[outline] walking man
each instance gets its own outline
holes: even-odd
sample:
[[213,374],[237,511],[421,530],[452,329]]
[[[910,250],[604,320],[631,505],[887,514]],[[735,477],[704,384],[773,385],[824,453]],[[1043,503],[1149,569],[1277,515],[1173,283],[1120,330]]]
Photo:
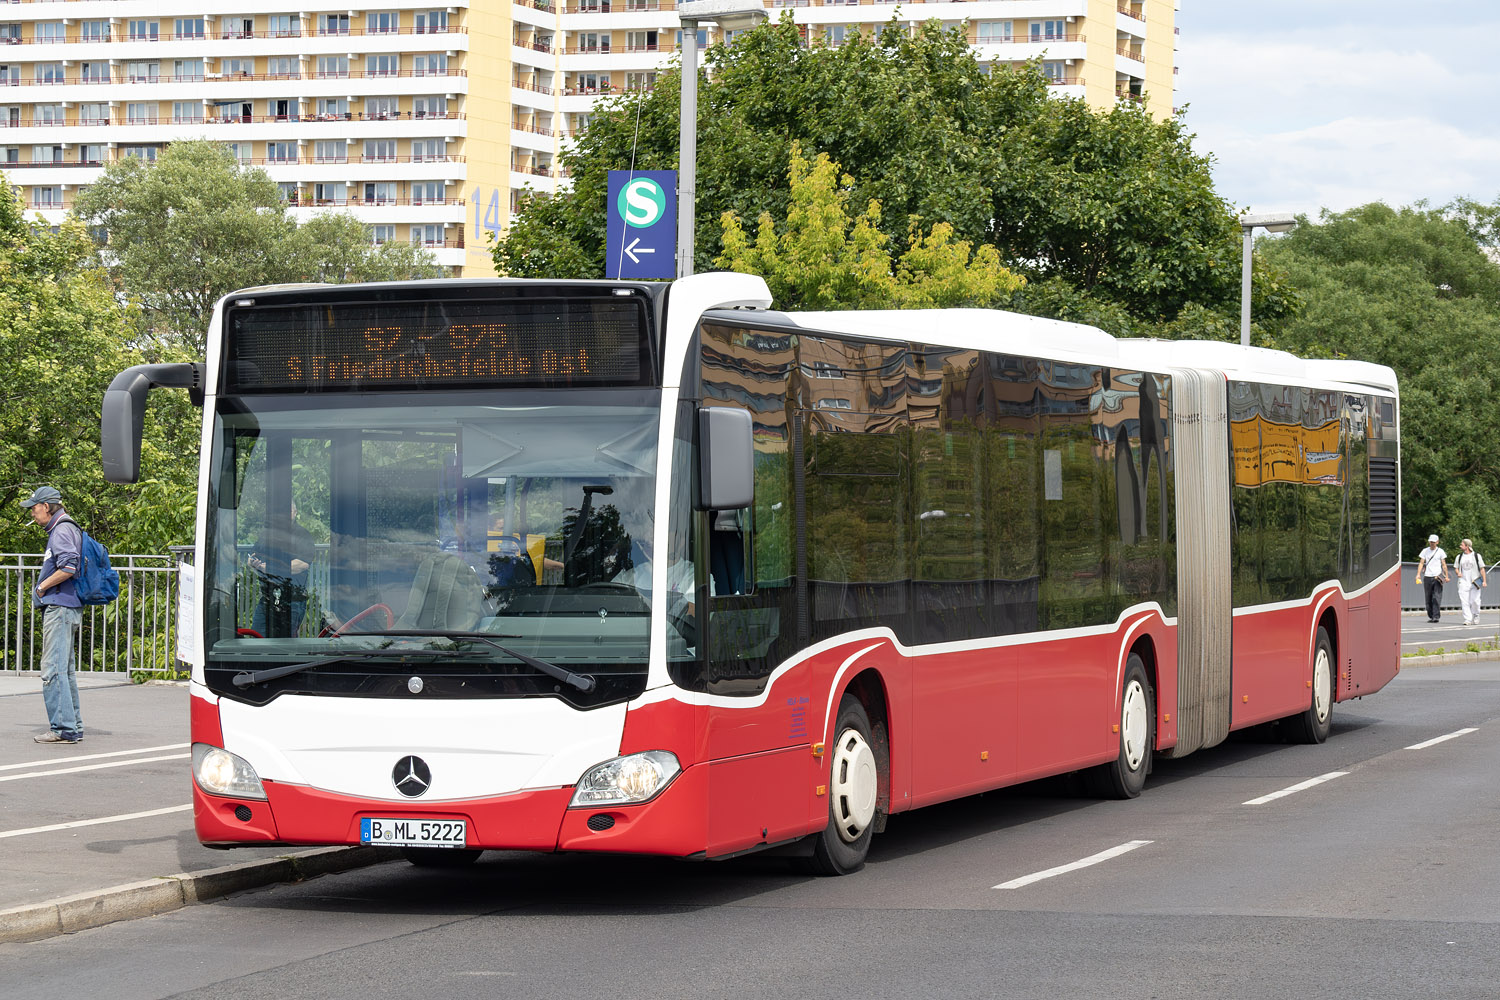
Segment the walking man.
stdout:
[[1458,582],[1459,597],[1465,624],[1473,625],[1479,623],[1482,586],[1487,585],[1487,570],[1482,556],[1473,549],[1472,541],[1466,538],[1461,541],[1461,553],[1455,559],[1453,569]]
[[1438,546],[1439,538],[1438,534],[1431,534],[1428,540],[1428,547],[1419,554],[1418,561],[1417,581],[1424,586],[1427,612],[1429,622],[1435,623],[1440,620],[1440,608],[1443,585],[1448,581],[1448,573],[1446,561],[1446,552]]
[[82,538],[80,529],[64,512],[60,493],[52,486],[41,486],[20,504],[29,511],[34,522],[48,532],[48,539],[33,599],[42,609],[42,668],[43,696],[50,723],[49,731],[33,738],[38,744],[72,744],[84,739],[73,655],[82,614],[73,579],[79,568]]

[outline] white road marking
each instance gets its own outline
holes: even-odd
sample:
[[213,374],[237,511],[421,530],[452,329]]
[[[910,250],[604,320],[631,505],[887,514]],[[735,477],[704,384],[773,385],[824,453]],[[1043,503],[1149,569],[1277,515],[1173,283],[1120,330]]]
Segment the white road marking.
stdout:
[[66,763],[70,764],[79,761],[101,759],[170,750],[187,749],[191,744],[181,743],[129,750],[42,760],[4,765],[0,765],[0,771],[11,770],[30,767],[49,767]]
[[25,773],[0,777],[0,782],[5,782],[23,779],[96,770],[152,762],[171,760],[186,759],[191,754],[174,754],[156,757],[140,758],[52,770]]
[[32,834],[50,832],[176,813],[191,810],[191,804],[177,806],[140,812],[29,828],[6,831],[0,831],[0,839]]
[[1463,729],[1406,747],[1405,749],[1412,750],[1419,750],[1428,748],[1437,744],[1471,733],[1476,732],[1477,728],[1470,728]]
[[996,885],[994,889],[1011,889],[1020,888],[1042,880],[1092,866],[1122,855],[1153,842],[1149,840],[1135,840],[1071,863],[1028,875]]
[[1350,772],[1335,771],[1299,783],[1278,791],[1246,801],[1243,805],[1261,805],[1296,793],[1345,775]]

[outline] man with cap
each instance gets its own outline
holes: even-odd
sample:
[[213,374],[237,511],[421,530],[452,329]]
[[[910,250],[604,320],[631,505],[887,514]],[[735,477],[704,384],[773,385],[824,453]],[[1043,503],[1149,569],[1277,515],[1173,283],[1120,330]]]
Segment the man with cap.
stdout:
[[1439,536],[1433,533],[1428,540],[1428,546],[1419,553],[1416,580],[1424,586],[1426,605],[1429,622],[1435,623],[1440,620],[1440,607],[1443,585],[1448,581],[1448,572],[1446,562],[1446,552],[1438,546]]
[[34,603],[42,608],[42,674],[44,702],[49,716],[50,729],[34,738],[36,742],[46,744],[73,744],[83,739],[83,731],[73,656],[82,613],[73,578],[79,568],[82,538],[80,529],[64,511],[60,494],[52,486],[41,486],[20,504],[29,511],[34,522],[48,532],[48,540],[33,597]]

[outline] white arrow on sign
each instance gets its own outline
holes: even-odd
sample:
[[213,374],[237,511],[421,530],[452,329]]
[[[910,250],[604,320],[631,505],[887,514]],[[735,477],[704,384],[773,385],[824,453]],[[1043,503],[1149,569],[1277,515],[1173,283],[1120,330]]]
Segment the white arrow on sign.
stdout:
[[633,263],[640,263],[640,259],[635,255],[638,253],[644,254],[657,252],[655,248],[645,247],[638,247],[639,241],[639,236],[631,241],[631,243],[624,248],[624,253],[629,256]]

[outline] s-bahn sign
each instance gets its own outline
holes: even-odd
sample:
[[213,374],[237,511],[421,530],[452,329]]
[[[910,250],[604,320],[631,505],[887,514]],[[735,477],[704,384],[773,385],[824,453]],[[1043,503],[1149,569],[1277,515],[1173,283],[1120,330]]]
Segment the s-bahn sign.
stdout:
[[676,171],[616,171],[608,172],[608,215],[605,277],[613,279],[672,279],[676,271]]

